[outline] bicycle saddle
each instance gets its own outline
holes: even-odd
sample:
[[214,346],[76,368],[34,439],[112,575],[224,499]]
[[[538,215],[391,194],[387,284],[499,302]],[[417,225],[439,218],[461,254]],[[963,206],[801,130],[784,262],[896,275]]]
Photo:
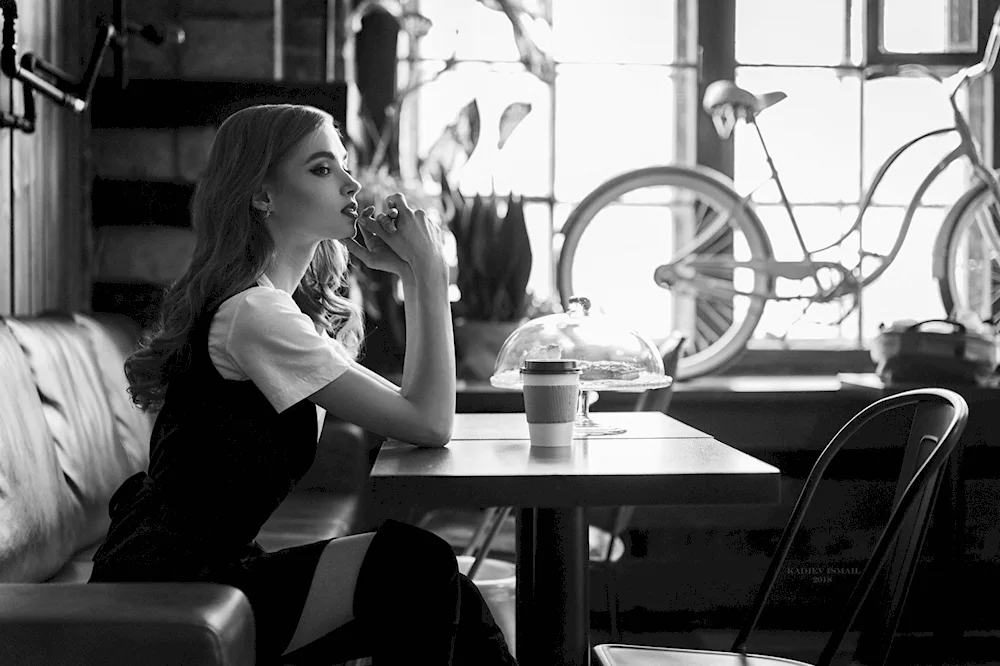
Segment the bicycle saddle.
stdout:
[[703,99],[703,108],[712,116],[720,137],[728,138],[737,119],[750,120],[766,109],[785,99],[787,95],[779,90],[757,95],[739,87],[731,81],[720,80],[712,83],[707,87]]

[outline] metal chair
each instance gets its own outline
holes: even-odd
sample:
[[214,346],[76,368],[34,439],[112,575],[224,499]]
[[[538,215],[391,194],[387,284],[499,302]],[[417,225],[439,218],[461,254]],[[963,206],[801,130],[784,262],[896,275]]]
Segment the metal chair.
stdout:
[[853,661],[868,666],[882,665],[886,663],[910,585],[918,563],[938,490],[944,477],[942,473],[966,426],[969,411],[966,401],[952,390],[928,388],[904,392],[881,399],[861,411],[844,426],[824,449],[807,478],[743,627],[737,636],[730,652],[605,644],[593,648],[598,661],[605,666],[689,665],[694,666],[739,665],[752,666],[801,665],[805,662],[745,652],[747,641],[758,620],[818,485],[831,460],[865,423],[906,407],[916,405],[890,516],[848,600],[838,623],[818,658],[815,666],[829,666],[870,592],[875,592],[866,604],[863,624]]

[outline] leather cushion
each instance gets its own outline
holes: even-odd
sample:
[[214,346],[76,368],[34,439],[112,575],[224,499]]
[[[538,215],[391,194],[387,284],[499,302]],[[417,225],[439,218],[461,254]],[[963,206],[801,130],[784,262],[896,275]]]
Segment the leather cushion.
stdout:
[[[355,509],[356,497],[352,496],[341,497],[323,492],[293,492],[279,507],[265,524],[257,537],[258,543],[267,551],[296,546],[348,535],[350,520]],[[98,546],[94,544],[78,552],[53,576],[46,583],[86,583],[93,569],[92,557]]]
[[100,544],[96,543],[82,550],[75,553],[69,561],[53,576],[44,582],[48,583],[87,583],[93,570],[93,556]]
[[43,415],[43,406],[33,380],[31,370],[18,344],[4,320],[0,319],[0,367],[3,371],[0,381],[0,582],[34,582],[50,577],[73,552],[75,538],[72,511],[63,498],[66,492],[62,473]]
[[139,327],[127,317],[115,315],[88,315],[76,313],[73,319],[88,331],[112,414],[117,444],[122,448],[130,463],[129,474],[148,468],[150,441],[155,414],[143,412],[132,402],[127,390],[128,384],[124,369],[125,360],[137,346]]
[[77,515],[69,553],[102,539],[109,525],[108,504],[111,495],[135,469],[124,449],[117,445],[111,406],[106,394],[101,370],[96,363],[90,338],[86,329],[78,325],[70,316],[51,316],[7,320],[26,357],[43,406],[42,410],[66,484],[63,499]]
[[297,491],[290,494],[272,514],[255,539],[265,550],[270,551],[343,536],[350,533],[350,524],[356,509],[357,495],[337,495],[326,492],[307,492]]

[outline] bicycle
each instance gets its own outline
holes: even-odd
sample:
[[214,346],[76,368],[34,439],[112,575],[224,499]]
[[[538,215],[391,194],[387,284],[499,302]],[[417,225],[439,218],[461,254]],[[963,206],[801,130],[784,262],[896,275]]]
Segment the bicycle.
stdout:
[[[741,196],[728,176],[704,166],[662,165],[628,171],[599,185],[573,210],[563,227],[564,239],[557,266],[557,288],[564,307],[574,292],[574,262],[583,234],[603,211],[614,205],[641,205],[667,211],[674,226],[675,243],[680,245],[668,262],[655,268],[653,281],[676,297],[675,314],[692,344],[678,366],[676,379],[687,379],[726,369],[742,355],[760,320],[767,301],[805,301],[802,317],[811,306],[855,297],[838,324],[858,306],[858,293],[882,275],[896,258],[926,190],[949,165],[966,156],[978,181],[952,204],[936,240],[932,269],[947,313],[970,311],[985,321],[998,323],[1000,296],[1000,181],[984,160],[955,98],[964,83],[991,73],[1000,54],[1000,9],[994,17],[983,60],[944,79],[926,67],[916,64],[867,68],[865,75],[869,80],[890,76],[929,76],[945,86],[955,125],[930,131],[902,145],[884,161],[865,192],[854,224],[834,242],[810,251],[755,117],[787,96],[779,91],[756,96],[728,81],[716,81],[707,87],[702,106],[712,116],[719,138],[728,139],[737,120],[755,128],[771,175],[783,206],[791,222],[803,259],[796,261],[775,261],[769,236],[749,202],[751,195]],[[856,266],[816,259],[817,254],[840,247],[860,228],[875,191],[890,166],[906,151],[926,139],[957,132],[960,143],[928,172],[912,195],[891,250],[884,254],[868,251],[859,244]],[[776,280],[783,278],[812,290],[792,296],[775,293]]]

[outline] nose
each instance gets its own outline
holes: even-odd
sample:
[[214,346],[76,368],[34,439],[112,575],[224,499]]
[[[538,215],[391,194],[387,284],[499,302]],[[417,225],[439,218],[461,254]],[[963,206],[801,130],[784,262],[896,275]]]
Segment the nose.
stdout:
[[341,189],[343,196],[353,197],[355,195],[360,191],[361,187],[360,183],[351,174],[347,174],[347,181]]

